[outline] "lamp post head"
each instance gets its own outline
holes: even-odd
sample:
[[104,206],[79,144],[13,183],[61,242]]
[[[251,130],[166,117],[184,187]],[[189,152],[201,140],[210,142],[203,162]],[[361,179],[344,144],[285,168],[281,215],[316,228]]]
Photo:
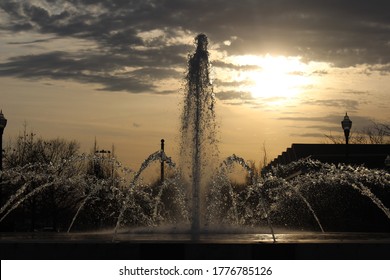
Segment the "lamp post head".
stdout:
[[388,168],[390,168],[390,155],[387,155],[386,159],[385,160],[385,166]]
[[4,118],[4,116],[2,112],[2,110],[0,110],[0,172],[3,169],[2,166],[3,153],[2,144],[2,138],[4,129],[7,123],[7,119]]
[[350,120],[348,114],[347,116],[347,112],[346,115],[344,117],[343,121],[341,121],[342,128],[345,132],[345,130],[350,130],[352,126],[352,121]]
[[3,132],[4,128],[5,128],[7,123],[7,118],[6,120],[3,114],[1,109],[0,111],[0,129],[1,133]]
[[348,142],[351,126],[352,128],[352,122],[349,118],[346,112],[346,115],[345,115],[343,120],[341,121],[342,129],[344,130],[345,140],[346,140],[346,144],[348,144]]

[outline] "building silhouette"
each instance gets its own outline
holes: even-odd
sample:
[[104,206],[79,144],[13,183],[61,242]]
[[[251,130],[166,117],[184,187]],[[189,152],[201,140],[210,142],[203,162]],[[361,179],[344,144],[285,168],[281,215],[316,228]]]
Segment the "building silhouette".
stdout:
[[368,168],[375,169],[386,169],[385,161],[390,152],[390,144],[348,144],[348,148],[345,144],[303,144],[295,143],[281,154],[269,163],[264,169],[264,171],[269,170],[272,166],[288,164],[295,161],[309,157],[314,160],[318,160],[325,163],[334,163],[332,164],[344,163],[354,165],[362,165]]
[[1,109],[0,111],[0,170],[2,170],[3,154],[3,149],[2,142],[4,129],[7,123],[7,118],[6,120],[3,114]]

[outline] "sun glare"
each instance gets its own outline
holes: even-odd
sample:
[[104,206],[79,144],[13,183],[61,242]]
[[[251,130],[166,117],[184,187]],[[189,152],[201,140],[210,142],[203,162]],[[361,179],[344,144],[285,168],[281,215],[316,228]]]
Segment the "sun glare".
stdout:
[[287,57],[281,56],[275,57],[268,55],[266,56],[238,56],[234,58],[234,63],[243,66],[256,66],[257,69],[246,70],[245,78],[248,82],[245,90],[250,92],[253,98],[271,101],[285,101],[298,95],[302,91],[303,87],[311,83],[309,75],[305,74],[308,66],[300,61],[301,57]]

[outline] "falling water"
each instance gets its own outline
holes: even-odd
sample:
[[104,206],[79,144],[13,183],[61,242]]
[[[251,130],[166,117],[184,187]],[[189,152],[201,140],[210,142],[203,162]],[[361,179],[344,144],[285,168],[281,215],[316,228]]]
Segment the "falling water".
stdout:
[[103,188],[103,185],[98,183],[96,187],[95,185],[94,188],[84,199],[78,208],[75,215],[74,215],[70,224],[67,231],[69,233],[71,230],[73,226],[73,225],[77,218],[80,212],[84,207],[88,200],[89,201],[95,194],[96,196],[97,192]]
[[67,232],[68,234],[71,230],[73,226],[73,225],[77,218],[80,212],[86,203],[92,196],[93,193],[91,192],[82,202],[78,208],[76,212],[76,213],[72,219],[72,220],[68,228]]
[[354,184],[350,185],[355,189],[359,191],[362,195],[368,197],[387,217],[388,218],[390,219],[390,210],[383,204],[381,200],[372,193],[369,188],[368,188],[361,183],[356,184],[358,185]]
[[6,203],[2,206],[0,210],[0,214],[1,214],[17,199],[26,191],[30,184],[30,182],[26,182],[21,188],[17,190],[17,192],[8,199]]
[[317,215],[311,205],[306,198],[302,195],[298,189],[293,187],[294,186],[288,185],[302,200],[306,205],[309,210],[312,214],[316,221],[319,227],[323,233],[325,232],[321,223]]
[[165,152],[163,150],[159,150],[152,154],[142,163],[140,168],[136,174],[135,175],[131,183],[130,184],[130,188],[126,195],[121,208],[117,221],[114,231],[114,234],[113,239],[115,239],[118,230],[124,218],[124,214],[126,210],[126,209],[130,207],[130,201],[138,180],[143,171],[152,163],[156,161],[163,161],[172,167],[175,167],[175,163],[172,161],[170,157],[166,156]]
[[22,203],[26,200],[33,196],[38,194],[45,190],[47,188],[55,185],[55,182],[50,182],[45,184],[44,184],[34,189],[26,195],[20,199],[15,203],[13,205],[1,218],[0,221],[1,222],[14,210]]
[[[193,239],[198,239],[201,231],[202,221],[202,209],[212,213],[214,218],[221,213],[221,217],[238,226],[247,225],[257,225],[266,217],[274,242],[276,241],[270,218],[282,213],[289,201],[279,201],[275,195],[264,196],[268,178],[256,178],[254,171],[242,158],[232,155],[223,162],[218,170],[213,168],[218,156],[216,120],[215,115],[215,98],[210,77],[210,68],[207,36],[200,33],[195,39],[196,51],[189,56],[183,109],[181,119],[180,173],[171,180],[166,178],[157,187],[158,193],[147,193],[142,190],[140,176],[153,162],[159,161],[172,167],[176,164],[161,150],[150,155],[142,164],[138,172],[134,174],[130,183],[125,180],[126,187],[119,189],[112,185],[108,186],[110,192],[118,191],[118,195],[114,196],[119,205],[113,212],[117,218],[114,230],[114,238],[120,226],[126,222],[125,211],[133,208],[137,210],[131,218],[139,215],[146,225],[155,225],[157,220],[163,220],[164,210],[170,206],[163,199],[164,192],[169,189],[179,190],[180,197],[173,197],[179,209],[173,211],[185,213],[185,221],[188,222],[186,203],[181,188],[183,184],[191,196],[191,231]],[[291,188],[306,205],[317,222],[322,232],[324,231],[319,219],[310,203],[308,194],[320,192],[335,186],[341,188],[347,185],[358,191],[376,205],[387,217],[386,221],[390,220],[390,210],[385,204],[388,197],[389,175],[378,171],[356,172],[349,172],[357,169],[343,170],[333,165],[321,164],[306,159],[300,163],[300,170],[314,167],[309,180],[304,176],[298,176],[293,185],[284,179],[282,166],[280,173],[275,176],[270,173],[269,177],[279,179],[274,183],[285,193],[284,186]],[[80,212],[91,199],[101,197],[99,191],[106,187],[104,180],[89,186],[89,178],[74,171],[76,161],[88,159],[83,157],[66,160],[57,166],[49,165],[26,165],[26,168],[39,166],[37,173],[42,180],[37,187],[29,191],[35,176],[21,176],[21,186],[6,202],[0,209],[0,223],[14,210],[27,200],[47,190],[58,187],[67,187],[68,184],[77,191],[92,188],[88,195],[82,192],[82,199],[68,229],[70,231]],[[250,180],[243,191],[235,189],[223,169],[235,164],[241,165],[248,173]],[[216,195],[212,198],[217,202],[212,205],[201,205],[208,186],[217,195],[222,186],[227,186],[230,199],[225,201]],[[381,187],[387,196],[378,197],[369,189],[377,185]],[[277,209],[271,217],[273,208],[267,207],[265,198],[276,201]],[[285,167],[286,171],[296,169],[299,164],[294,163]],[[150,207],[151,211],[143,211],[142,207],[145,200]],[[112,167],[121,165],[112,159],[110,163]],[[23,168],[16,173],[28,174]],[[299,216],[299,221],[307,218]],[[216,180],[211,174],[219,176]],[[222,203],[226,207],[221,210]],[[382,202],[381,197],[387,199]],[[112,215],[107,211],[106,215]],[[125,168],[122,172],[127,173]]]
[[212,168],[210,165],[218,155],[216,136],[215,103],[215,98],[212,85],[210,78],[210,71],[209,54],[207,50],[208,42],[207,36],[203,34],[199,34],[195,39],[196,45],[196,49],[195,53],[189,56],[188,65],[188,70],[186,78],[186,92],[185,96],[181,122],[181,130],[182,136],[181,149],[182,171],[184,176],[190,183],[190,191],[192,198],[192,232],[194,237],[198,236],[201,224],[201,208],[202,192],[208,182],[209,173]]
[[[221,177],[219,178],[222,179],[223,183],[228,185],[230,195],[232,200],[231,205],[233,212],[234,217],[233,218],[236,224],[241,224],[237,208],[237,202],[236,195],[230,180],[226,175],[227,171],[233,164],[237,164],[241,166],[244,170],[248,172],[249,178],[249,184],[247,187],[248,191],[246,197],[247,200],[251,196],[251,192],[254,187],[258,185],[256,181],[255,174],[254,170],[248,165],[244,159],[234,154],[225,159],[220,166],[217,173],[217,177]],[[264,214],[274,242],[276,242],[274,231],[268,212],[265,206],[263,195],[259,192],[258,200],[258,204],[256,208],[260,208]]]

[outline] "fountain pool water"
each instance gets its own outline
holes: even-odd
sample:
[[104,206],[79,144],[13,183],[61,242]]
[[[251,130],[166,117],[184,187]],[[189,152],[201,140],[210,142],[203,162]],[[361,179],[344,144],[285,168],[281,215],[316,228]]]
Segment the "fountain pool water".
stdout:
[[[147,242],[240,243],[385,242],[390,242],[390,174],[385,171],[342,165],[327,164],[307,159],[274,168],[262,176],[258,174],[241,158],[235,155],[228,157],[217,167],[218,150],[215,114],[215,99],[209,75],[208,42],[204,33],[196,37],[197,49],[188,61],[187,85],[183,108],[181,131],[180,164],[176,164],[161,150],[150,155],[136,172],[125,170],[114,172],[122,167],[113,157],[104,163],[112,169],[111,175],[100,178],[82,171],[80,163],[86,161],[96,163],[96,158],[85,156],[68,159],[58,164],[36,163],[1,171],[1,188],[3,197],[0,212],[0,226],[3,232],[0,236],[0,243],[15,242],[106,242],[110,243]],[[142,181],[142,172],[156,162],[164,163],[169,169],[163,180],[149,185]],[[241,168],[246,177],[245,183],[236,183],[228,176],[234,166]],[[25,225],[33,225],[31,234]],[[299,170],[299,176],[289,176]],[[49,229],[57,232],[42,232]]]

